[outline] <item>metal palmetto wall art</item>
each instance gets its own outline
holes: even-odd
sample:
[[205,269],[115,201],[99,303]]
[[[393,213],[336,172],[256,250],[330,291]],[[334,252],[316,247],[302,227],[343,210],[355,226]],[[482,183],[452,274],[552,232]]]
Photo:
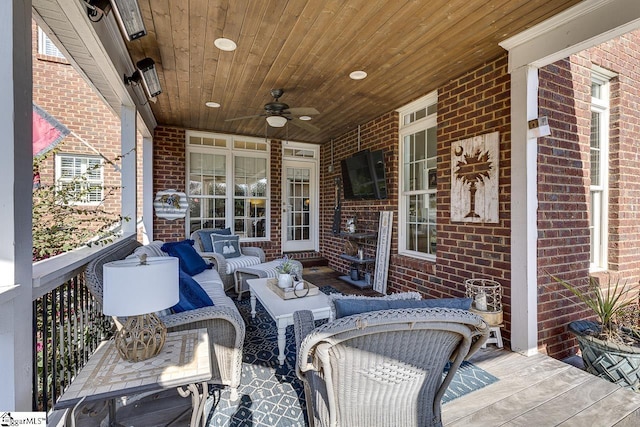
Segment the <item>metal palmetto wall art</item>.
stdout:
[[498,172],[499,150],[499,132],[491,133],[455,142],[451,147],[451,174],[452,178],[451,193],[451,222],[498,223]]

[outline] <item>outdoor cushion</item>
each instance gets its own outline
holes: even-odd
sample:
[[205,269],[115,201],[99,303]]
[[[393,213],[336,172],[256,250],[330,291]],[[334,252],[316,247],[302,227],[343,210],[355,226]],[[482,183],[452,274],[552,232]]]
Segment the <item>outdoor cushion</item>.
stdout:
[[154,241],[146,245],[137,247],[132,254],[126,258],[138,258],[145,253],[148,257],[153,257],[168,256],[161,248],[164,243],[163,241]]
[[203,288],[189,275],[180,269],[179,276],[179,302],[171,308],[174,313],[177,313],[207,306],[213,306],[214,304]]
[[223,235],[211,234],[210,241],[213,247],[213,252],[218,253],[223,255],[225,259],[232,258],[240,257],[242,254],[240,250],[239,241],[239,236],[235,235],[227,236]]
[[178,258],[179,260],[180,269],[192,276],[202,272],[207,269],[212,268],[212,265],[206,263],[193,247],[194,240],[187,239],[187,240],[176,242],[167,242],[162,246],[162,250],[166,252],[170,255]]
[[230,228],[225,228],[223,229],[214,229],[198,230],[197,232],[200,238],[202,244],[202,248],[204,252],[214,252],[211,236],[213,234],[221,235],[225,235],[230,236],[232,233]]
[[471,298],[445,298],[441,299],[409,300],[359,299],[338,299],[334,301],[336,312],[336,318],[339,318],[372,311],[407,308],[449,308],[469,310],[471,303]]

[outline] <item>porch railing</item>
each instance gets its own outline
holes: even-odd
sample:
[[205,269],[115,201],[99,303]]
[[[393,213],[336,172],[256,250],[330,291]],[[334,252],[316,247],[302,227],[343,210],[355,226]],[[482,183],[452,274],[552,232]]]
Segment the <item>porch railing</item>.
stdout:
[[49,411],[83,366],[101,341],[110,335],[112,328],[111,318],[103,316],[100,306],[91,295],[85,285],[83,272],[86,265],[99,254],[129,240],[124,238],[107,247],[90,248],[83,249],[34,264],[33,307],[33,390],[32,405],[34,411]]

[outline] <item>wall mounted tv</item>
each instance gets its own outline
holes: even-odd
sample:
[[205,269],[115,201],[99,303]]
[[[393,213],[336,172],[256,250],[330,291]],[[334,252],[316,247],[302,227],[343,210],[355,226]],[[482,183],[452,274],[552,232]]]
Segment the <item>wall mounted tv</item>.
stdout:
[[387,199],[387,193],[384,159],[384,152],[381,150],[373,151],[365,150],[359,152],[352,156],[342,160],[341,164],[344,194],[345,199]]

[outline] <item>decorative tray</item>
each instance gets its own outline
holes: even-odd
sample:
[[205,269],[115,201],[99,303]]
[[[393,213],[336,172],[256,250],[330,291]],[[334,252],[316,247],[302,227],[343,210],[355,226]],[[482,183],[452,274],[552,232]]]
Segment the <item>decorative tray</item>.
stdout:
[[311,296],[315,295],[319,293],[319,288],[303,279],[304,288],[297,290],[292,287],[290,288],[283,289],[278,286],[278,282],[277,278],[269,278],[267,282],[268,287],[278,296],[285,300],[297,298],[302,298],[307,296]]

